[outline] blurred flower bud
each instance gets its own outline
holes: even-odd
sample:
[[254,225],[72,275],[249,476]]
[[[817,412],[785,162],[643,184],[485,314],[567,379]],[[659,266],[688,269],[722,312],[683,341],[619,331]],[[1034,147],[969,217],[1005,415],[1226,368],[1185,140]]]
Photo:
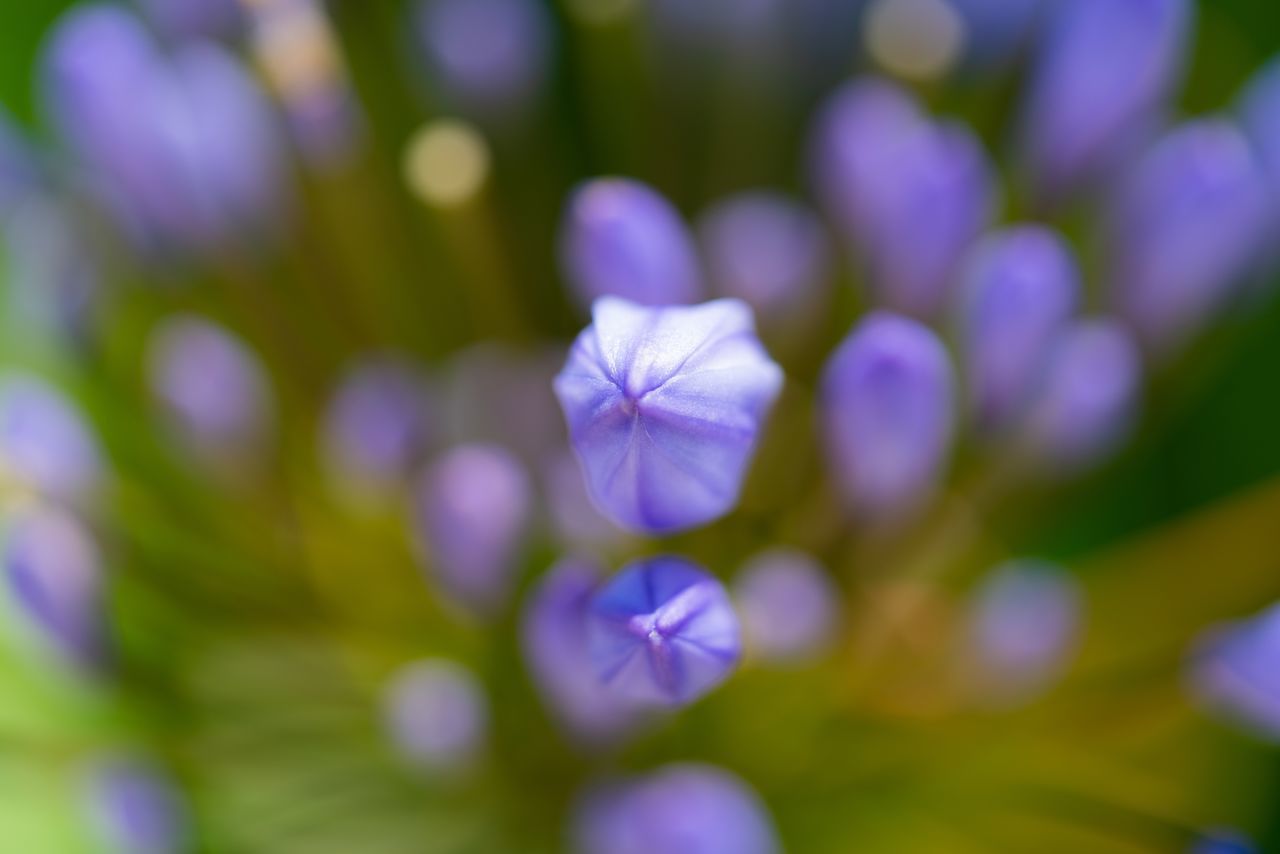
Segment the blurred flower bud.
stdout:
[[671,305],[698,302],[704,291],[692,238],[679,213],[663,196],[640,182],[621,178],[596,179],[579,187],[572,195],[561,228],[561,266],[581,302],[588,305],[601,296],[618,296],[642,305]]
[[1078,642],[1082,623],[1082,595],[1073,577],[1058,567],[1048,563],[1034,560],[1016,560],[997,567],[985,578],[975,593],[970,612],[969,640],[983,700],[995,705],[1027,700],[1048,687],[1061,673]]
[[853,508],[868,517],[893,518],[911,511],[931,494],[947,464],[954,428],[954,378],[948,355],[935,333],[916,321],[877,311],[865,317],[834,352],[824,370],[820,392],[825,444],[835,479]]
[[721,683],[737,664],[741,650],[740,628],[727,593],[720,581],[688,561],[671,555],[633,562],[603,584],[590,600],[587,618],[587,641],[597,675],[614,695],[642,706],[667,707],[691,704]]
[[177,314],[162,320],[150,333],[147,355],[147,378],[152,393],[180,433],[197,451],[220,461],[251,455],[266,437],[273,419],[269,383],[262,365],[246,344],[220,325],[192,314]]
[[1237,832],[1228,830],[1215,830],[1197,840],[1188,854],[1258,854],[1259,850],[1249,838]]
[[529,465],[534,466],[565,445],[564,420],[552,388],[553,379],[564,364],[566,348],[562,345],[531,347],[517,347],[491,342],[484,342],[470,347],[454,356],[448,367],[441,413],[448,436],[455,442],[482,441],[503,445],[516,453]]
[[579,463],[571,451],[566,448],[563,452],[552,455],[546,462],[543,472],[544,491],[556,533],[566,546],[588,549],[608,547],[626,538],[627,533],[603,515],[591,500]]
[[433,462],[422,474],[416,487],[414,513],[418,531],[435,577],[448,594],[477,611],[491,611],[503,604],[511,588],[532,510],[532,488],[524,468],[510,453],[497,445],[471,444],[458,446]]
[[812,308],[830,273],[830,250],[825,230],[816,216],[805,207],[783,195],[765,191],[740,193],[720,202],[706,212],[700,220],[698,231],[712,289],[720,296],[739,298],[751,305],[762,324],[792,319]]
[[1142,368],[1140,356],[1136,346],[1122,325],[1110,320],[1078,321],[1056,337],[1043,382],[1022,426],[1026,449],[1039,466],[1061,471],[1084,468],[1109,453],[1128,431],[1134,416],[1141,390]]
[[23,330],[83,343],[92,333],[91,316],[102,285],[100,259],[87,243],[84,231],[65,202],[54,197],[35,194],[27,197],[11,211],[2,233],[9,262],[9,279],[14,299],[14,308]]
[[34,151],[2,105],[0,105],[0,223],[2,223],[24,198],[38,191],[40,183],[40,168]]
[[737,503],[744,475],[764,419],[781,388],[784,376],[756,338],[749,306],[737,300],[718,300],[692,307],[648,308],[615,298],[605,298],[594,303],[592,324],[578,338],[555,386],[594,501],[614,521],[630,529],[646,532],[669,532],[694,527],[726,515]]
[[963,271],[959,326],[961,360],[968,385],[969,406],[974,419],[982,429],[999,430],[1021,414],[1042,379],[1055,336],[1070,320],[1080,296],[1079,274],[1071,250],[1056,232],[1040,226],[1022,226],[993,233],[972,251]]
[[768,812],[755,793],[743,781],[725,771],[707,765],[684,763],[665,766],[641,778],[590,793],[581,805],[574,823],[575,851],[579,854],[647,854],[651,852],[678,852],[682,854],[774,854],[781,850]]
[[90,497],[99,485],[103,467],[98,442],[72,403],[56,389],[38,377],[9,371],[0,376],[0,482],[21,487],[65,503],[76,503]]
[[149,764],[137,760],[117,758],[103,761],[91,772],[89,780],[89,811],[99,836],[110,854],[177,854],[189,850],[190,841],[186,811],[179,794],[168,780]]
[[1280,206],[1280,57],[1272,60],[1252,77],[1240,97],[1238,108],[1241,124],[1255,151],[1259,161],[1266,170],[1276,206]]
[[31,626],[46,645],[71,662],[84,666],[100,663],[104,659],[103,576],[99,553],[91,535],[75,517],[52,506],[31,504],[22,506],[3,521],[3,573],[18,613],[25,624]]
[[425,382],[409,363],[385,359],[366,359],[357,363],[345,372],[327,408],[323,424],[322,451],[339,487],[355,497],[385,495],[405,481],[425,451],[431,430],[431,413]]
[[599,583],[599,574],[594,566],[585,561],[566,559],[552,567],[533,590],[524,610],[521,629],[523,653],[528,667],[545,702],[571,735],[586,742],[601,742],[618,736],[637,721],[636,711],[600,680],[589,654],[586,622],[588,604]]
[[389,737],[405,759],[422,771],[449,776],[465,773],[477,761],[485,743],[489,722],[488,704],[481,684],[471,671],[460,664],[442,659],[426,659],[406,666],[395,674],[387,686],[384,701],[384,714]]
[[1028,46],[1045,13],[1053,7],[1055,0],[950,0],[962,20],[966,38],[965,65],[978,72],[996,69],[1006,65]]
[[530,107],[544,84],[550,60],[551,21],[539,0],[422,0],[417,7],[417,31],[434,80],[448,103],[470,115],[501,121],[516,118]]
[[1193,652],[1190,675],[1192,689],[1200,701],[1218,714],[1244,725],[1270,741],[1280,743],[1280,669],[1275,665],[1280,654],[1280,605],[1276,605],[1249,619],[1211,629],[1202,636]]
[[141,5],[146,16],[160,32],[172,39],[179,40],[203,38],[228,38],[238,34],[244,22],[239,0],[141,0]]
[[1241,132],[1226,122],[1201,121],[1184,125],[1161,140],[1139,161],[1117,198],[1108,236],[1110,259],[1109,282],[1119,311],[1149,348],[1162,356],[1200,329],[1260,260],[1270,210],[1265,177]]
[[1185,44],[1192,28],[1193,4],[1190,0],[1075,0],[1053,4],[1023,108],[1022,153],[1038,198],[1052,203],[1110,171],[1152,130],[1181,72]]
[[841,595],[821,564],[805,553],[785,548],[775,548],[757,554],[742,567],[733,582],[733,599],[740,616],[749,652],[767,661],[786,662],[803,662],[821,655],[830,646],[838,626]]

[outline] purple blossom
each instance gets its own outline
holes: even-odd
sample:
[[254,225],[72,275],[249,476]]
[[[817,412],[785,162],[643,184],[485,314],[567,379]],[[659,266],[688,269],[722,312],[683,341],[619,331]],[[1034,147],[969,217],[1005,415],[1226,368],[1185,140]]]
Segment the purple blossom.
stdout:
[[593,596],[588,606],[587,625],[588,645],[596,673],[613,694],[642,706],[666,707],[687,705],[704,695],[726,679],[739,660],[741,645],[738,619],[722,584],[697,566],[679,557],[665,556],[633,562],[607,581]]
[[1266,179],[1243,134],[1233,125],[1220,121],[1200,121],[1181,126],[1158,143],[1137,164],[1130,178],[1124,183],[1114,209],[1108,237],[1111,261],[1109,281],[1118,309],[1150,348],[1162,355],[1202,327],[1258,262],[1271,211]]
[[712,289],[720,296],[739,298],[751,305],[762,323],[779,318],[793,317],[812,307],[830,272],[830,250],[825,230],[816,216],[805,207],[783,195],[765,191],[740,193],[715,205],[701,217],[698,231]]
[[137,760],[113,759],[101,763],[91,774],[89,782],[89,808],[103,842],[116,854],[177,854],[188,849],[189,833],[185,809],[177,792],[158,770]]
[[408,665],[395,674],[387,686],[384,701],[385,720],[389,737],[405,759],[423,771],[440,774],[459,774],[474,764],[484,746],[489,722],[488,705],[482,686],[470,670],[454,662],[441,659],[427,659]]
[[1085,468],[1111,451],[1126,434],[1134,417],[1141,389],[1142,365],[1137,347],[1121,324],[1110,320],[1088,320],[1075,323],[1057,337],[1041,387],[1021,427],[1026,449],[1041,466],[1058,470]]
[[181,432],[198,450],[217,456],[236,456],[253,450],[264,438],[272,419],[270,390],[263,366],[246,344],[218,324],[195,315],[180,314],[168,317],[152,330],[149,341],[147,359],[148,381],[153,394]]
[[589,654],[587,632],[587,607],[599,583],[599,573],[590,562],[566,558],[551,568],[531,593],[522,617],[522,648],[527,665],[544,700],[571,735],[588,742],[598,742],[618,737],[637,720],[635,709],[609,689],[599,678]]
[[867,315],[837,348],[824,369],[820,391],[825,444],[835,479],[854,509],[865,516],[891,518],[909,511],[930,495],[946,465],[954,429],[954,382],[952,369],[944,346],[930,329],[915,321],[880,311]]
[[662,195],[640,182],[619,178],[596,179],[579,187],[571,196],[561,228],[561,267],[579,299],[586,305],[603,296],[617,296],[645,306],[697,303],[704,291],[692,238],[678,212]]
[[729,298],[691,307],[649,308],[615,298],[602,298],[593,306],[593,323],[578,338],[554,387],[568,422],[570,435],[596,505],[614,521],[632,530],[655,533],[688,529],[723,516],[734,507],[763,422],[782,385],[783,375],[756,338],[749,306]]
[[768,811],[757,795],[740,779],[721,769],[701,764],[683,763],[664,766],[644,777],[590,793],[580,807],[574,823],[575,850],[580,854],[647,854],[660,851],[666,854],[775,854],[781,849]]
[[749,651],[768,661],[793,662],[809,660],[823,653],[831,644],[840,618],[840,593],[821,564],[809,555],[792,549],[776,548],[759,553],[747,562],[733,581],[733,598],[741,619]]
[[1028,45],[1046,11],[1053,7],[1055,0],[949,0],[962,19],[967,40],[967,64],[974,68],[985,69],[1005,65]]
[[98,442],[72,403],[55,388],[33,375],[10,372],[0,375],[0,472],[26,488],[63,502],[76,503],[91,496],[101,480],[103,466]]
[[932,315],[944,306],[961,257],[991,220],[998,195],[984,150],[970,132],[959,124],[935,124],[922,114],[913,99],[888,81],[865,78],[845,86],[829,99],[819,118],[814,147],[813,178],[820,196],[865,266],[876,301],[887,307],[914,315]]
[[1024,106],[1022,136],[1023,156],[1038,196],[1047,201],[1056,200],[1115,167],[1154,126],[1180,74],[1185,43],[1191,30],[1193,11],[1191,0],[1073,0],[1055,4],[1038,56]]
[[1080,290],[1079,274],[1071,250],[1056,232],[1040,226],[1023,226],[997,232],[977,246],[965,264],[959,322],[961,359],[968,384],[969,404],[976,421],[986,429],[999,429],[1021,414],[1045,372],[1053,341],[1074,313]]
[[1245,725],[1266,739],[1280,743],[1280,669],[1275,665],[1280,653],[1280,605],[1274,605],[1267,610],[1246,620],[1221,626],[1206,632],[1197,645],[1191,663],[1191,685],[1200,701],[1222,716]]
[[142,0],[141,5],[147,17],[161,32],[174,39],[217,38],[226,38],[236,35],[244,24],[244,17],[238,0]]
[[985,579],[975,593],[970,618],[971,651],[980,670],[985,699],[995,702],[1023,701],[1043,689],[1058,677],[1077,644],[1081,630],[1083,601],[1080,590],[1072,577],[1055,565],[1033,560],[1016,560],[998,567]]
[[1238,110],[1243,128],[1254,148],[1259,160],[1267,172],[1273,195],[1277,197],[1276,204],[1280,206],[1280,58],[1272,60],[1255,74],[1241,95]]
[[448,594],[475,610],[490,611],[502,604],[510,591],[532,510],[532,487],[524,468],[511,454],[499,446],[480,443],[457,446],[433,462],[420,477],[415,488],[413,513],[433,574]]
[[56,652],[79,665],[89,665],[101,661],[104,653],[102,570],[97,546],[89,533],[75,517],[51,506],[29,504],[14,512],[4,522],[2,554],[4,578],[18,612]]
[[551,24],[541,3],[536,0],[423,0],[417,7],[417,31],[435,80],[447,99],[457,107],[492,118],[508,118],[528,107],[544,83],[550,59]]

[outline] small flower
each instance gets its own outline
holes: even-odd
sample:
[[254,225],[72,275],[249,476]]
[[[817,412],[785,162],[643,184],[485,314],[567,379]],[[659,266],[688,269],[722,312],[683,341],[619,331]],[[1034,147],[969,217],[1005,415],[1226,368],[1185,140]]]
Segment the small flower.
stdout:
[[1056,232],[1036,225],[1008,229],[991,235],[975,248],[964,267],[962,300],[959,322],[961,359],[967,381],[971,412],[981,428],[996,430],[1008,424],[1023,412],[1046,368],[1053,340],[1073,315],[1080,292],[1079,274],[1070,249]]
[[775,854],[781,849],[768,811],[755,793],[742,780],[718,768],[691,762],[665,766],[642,778],[590,793],[579,808],[574,827],[575,851],[579,854],[648,854],[653,851],[685,854]]
[[115,758],[103,761],[92,771],[89,781],[89,811],[103,842],[113,854],[177,854],[188,849],[190,842],[186,811],[178,792],[159,770],[144,762],[132,759]]
[[718,300],[692,307],[648,308],[616,298],[603,298],[593,306],[593,322],[576,341],[555,387],[594,501],[614,521],[633,530],[654,533],[678,531],[706,523],[727,514],[737,502],[744,475],[764,419],[782,385],[783,375],[756,338],[750,308],[738,300]]
[[749,560],[734,579],[733,598],[740,616],[749,651],[765,660],[780,662],[801,662],[818,657],[830,644],[838,624],[840,593],[821,564],[805,553],[785,548],[775,548],[760,553]]
[[1189,0],[1074,0],[1054,5],[1038,54],[1023,110],[1022,139],[1023,157],[1039,198],[1052,203],[1115,167],[1153,128],[1181,72],[1185,43],[1191,30],[1193,5]]
[[561,265],[578,298],[586,305],[603,296],[621,297],[638,304],[655,306],[697,303],[704,291],[692,238],[680,215],[664,197],[639,181],[617,178],[591,180],[577,189],[570,200],[561,231]]
[[414,494],[414,515],[434,575],[446,592],[474,610],[489,611],[504,603],[516,573],[518,558],[532,513],[532,487],[523,466],[508,452],[497,445],[471,444],[455,447],[433,462],[421,475]]
[[1192,688],[1200,701],[1223,716],[1247,726],[1262,737],[1280,744],[1280,669],[1275,665],[1280,656],[1280,605],[1275,605],[1260,614],[1245,620],[1212,629],[1201,638],[1193,654],[1190,673]]
[[98,443],[74,405],[56,389],[36,376],[11,372],[0,375],[0,480],[67,503],[76,503],[90,497],[100,483],[103,465]]
[[642,560],[629,565],[604,584],[590,600],[587,619],[588,645],[598,676],[615,695],[645,706],[679,706],[691,703],[721,683],[738,663],[741,647],[739,624],[723,585],[699,567],[683,559],[669,556]]
[[464,772],[477,760],[486,740],[489,718],[488,704],[481,685],[471,671],[458,663],[441,659],[427,659],[407,665],[395,674],[387,686],[384,701],[384,712],[388,734],[405,759],[424,771],[437,774],[454,775]]
[[954,428],[954,382],[952,369],[944,346],[933,332],[917,321],[877,311],[865,317],[830,357],[823,374],[820,392],[825,444],[837,483],[856,512],[873,517],[892,518],[910,511],[931,494],[946,465]]

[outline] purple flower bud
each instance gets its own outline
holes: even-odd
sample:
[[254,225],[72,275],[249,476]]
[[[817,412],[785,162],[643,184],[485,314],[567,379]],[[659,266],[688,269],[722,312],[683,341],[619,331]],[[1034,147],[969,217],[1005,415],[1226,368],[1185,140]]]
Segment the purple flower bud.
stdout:
[[1126,433],[1135,414],[1141,389],[1142,367],[1138,349],[1121,324],[1106,319],[1076,322],[1058,336],[1049,359],[1049,365],[1039,392],[1023,423],[1024,439],[1028,452],[1042,465],[1061,470],[1083,468],[1110,452]]
[[550,58],[551,24],[541,3],[536,0],[423,0],[417,7],[417,30],[435,80],[447,99],[460,109],[499,119],[529,106],[544,83]]
[[421,476],[416,489],[414,513],[425,552],[435,576],[449,595],[476,610],[489,611],[503,604],[510,589],[532,510],[532,488],[524,469],[512,455],[498,445],[472,444],[455,447],[431,464]]
[[389,736],[404,758],[422,770],[438,774],[459,774],[474,764],[483,748],[488,727],[489,713],[483,687],[470,670],[454,662],[441,659],[427,659],[408,665],[396,674],[387,687],[384,703],[384,713]]
[[759,553],[744,566],[734,581],[733,594],[750,651],[768,661],[795,662],[809,660],[823,653],[830,645],[838,625],[841,595],[821,564],[807,554],[790,549],[778,548]]
[[24,327],[46,335],[51,333],[82,342],[91,332],[91,313],[101,288],[100,263],[68,205],[62,200],[40,195],[31,195],[10,212],[3,235],[9,259],[9,275],[15,304],[14,309]]
[[1262,737],[1280,744],[1280,669],[1276,665],[1280,652],[1280,605],[1275,605],[1257,616],[1210,630],[1199,641],[1191,662],[1191,685],[1199,700],[1219,714],[1248,727]]
[[88,531],[72,516],[51,506],[29,505],[17,510],[4,522],[3,543],[3,573],[18,612],[49,647],[76,664],[89,665],[101,661],[104,651],[102,587],[102,572],[98,550]]
[[1198,839],[1191,849],[1189,854],[1257,854],[1258,849],[1250,839],[1240,833],[1228,830],[1215,830]]
[[1108,238],[1111,258],[1109,281],[1119,310],[1147,345],[1162,355],[1199,329],[1259,260],[1270,211],[1266,180],[1246,140],[1237,128],[1224,122],[1202,121],[1188,124],[1170,133],[1140,160],[1118,197]]
[[911,510],[931,493],[946,465],[954,428],[954,378],[946,350],[933,332],[916,321],[878,311],[865,317],[831,356],[824,371],[820,392],[825,442],[835,478],[854,509],[868,516],[893,518]]
[[1180,74],[1184,46],[1192,26],[1193,9],[1190,0],[1075,0],[1056,4],[1038,58],[1024,106],[1022,137],[1023,154],[1039,197],[1052,202],[1111,169],[1151,130]]
[[679,854],[774,854],[781,850],[768,811],[758,797],[743,781],[723,770],[702,764],[684,763],[664,766],[648,776],[590,794],[581,806],[574,822],[575,850],[580,854],[647,854],[652,851]]
[[1005,64],[1027,45],[1044,13],[1053,6],[1055,0],[949,0],[962,19],[967,40],[967,64],[977,69],[988,69]]
[[182,433],[198,450],[218,456],[228,455],[233,457],[252,450],[263,440],[272,420],[270,391],[263,367],[254,353],[240,340],[221,326],[195,315],[181,314],[168,317],[153,329],[149,338],[147,358],[148,381],[152,392]]
[[912,98],[888,82],[874,79],[850,83],[828,101],[820,116],[814,154],[815,184],[831,213],[862,259],[877,299],[885,306],[914,315],[931,315],[944,305],[961,256],[980,235],[992,217],[996,196],[992,173],[981,146],[969,131],[958,124],[936,125],[924,118]]
[[148,19],[163,33],[171,38],[180,40],[200,38],[226,38],[236,35],[244,23],[243,16],[238,0],[142,0],[141,4]]
[[738,194],[719,203],[704,214],[699,223],[699,235],[712,287],[718,295],[742,299],[752,306],[761,322],[780,316],[792,317],[812,306],[830,271],[830,252],[826,234],[818,218],[805,207],[780,194],[761,191]]
[[976,592],[970,617],[970,649],[981,672],[981,687],[987,700],[1000,703],[1025,700],[1044,689],[1058,677],[1077,644],[1081,630],[1083,602],[1078,586],[1070,575],[1054,565],[1035,560],[1017,560],[997,567],[982,583]]
[[325,456],[343,487],[356,494],[383,493],[405,480],[425,449],[430,431],[430,409],[425,382],[408,363],[381,359],[360,361],[345,373],[326,413],[322,441]]
[[189,834],[185,810],[177,792],[158,770],[145,763],[134,760],[114,759],[103,763],[92,772],[89,782],[89,809],[103,842],[116,854],[177,854],[188,849]]
[[1240,97],[1239,106],[1240,121],[1262,165],[1266,170],[1273,194],[1280,205],[1280,58],[1272,60],[1260,71],[1256,73]]
[[95,438],[72,403],[54,388],[35,376],[8,372],[0,377],[0,479],[13,479],[24,487],[63,502],[74,503],[91,496],[100,482],[102,470],[101,453]]
[[631,563],[603,585],[590,600],[587,618],[588,647],[598,676],[615,695],[643,706],[679,706],[689,704],[712,690],[726,678],[738,662],[741,648],[739,624],[723,585],[697,566],[679,557],[663,556]]
[[570,559],[554,565],[531,593],[522,618],[522,648],[527,665],[546,703],[572,735],[589,742],[598,742],[619,736],[636,721],[636,711],[600,680],[589,654],[586,621],[588,604],[598,585],[599,574],[591,563]]
[[690,307],[648,308],[616,298],[603,298],[593,305],[593,323],[578,338],[555,385],[569,428],[570,435],[596,505],[615,522],[634,530],[653,533],[687,529],[720,518],[734,507],[764,418],[781,388],[784,376],[756,338],[749,306],[728,298]]
[[974,248],[965,267],[959,325],[963,367],[968,380],[971,411],[981,427],[995,430],[1007,425],[1024,410],[1045,371],[1053,340],[1074,313],[1080,289],[1079,275],[1071,250],[1056,232],[1039,226],[1025,226],[998,232]]
[[678,212],[662,195],[638,181],[616,178],[592,180],[578,188],[571,197],[562,226],[560,265],[584,305],[606,295],[621,297],[642,305],[667,305],[695,303],[704,292],[693,241]]
[[36,191],[40,183],[40,169],[33,150],[24,136],[13,123],[7,111],[0,104],[0,220],[9,215],[25,197]]
[[544,489],[555,531],[566,546],[586,548],[607,547],[625,538],[627,533],[605,517],[593,504],[583,478],[581,468],[572,452],[566,449],[548,459],[543,472]]

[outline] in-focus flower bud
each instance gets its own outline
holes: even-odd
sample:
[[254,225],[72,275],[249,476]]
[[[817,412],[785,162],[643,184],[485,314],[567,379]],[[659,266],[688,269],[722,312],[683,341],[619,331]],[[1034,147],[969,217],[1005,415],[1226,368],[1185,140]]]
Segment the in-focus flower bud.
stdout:
[[1056,4],[1046,28],[1024,105],[1022,135],[1023,157],[1038,198],[1051,203],[1108,172],[1152,131],[1181,72],[1185,44],[1192,25],[1193,4],[1188,0],[1075,0]]
[[88,783],[88,809],[97,834],[110,854],[175,854],[188,850],[190,833],[184,804],[176,789],[159,771],[148,763],[132,759],[115,758],[103,761],[90,772]]
[[454,775],[464,772],[476,762],[485,744],[489,721],[488,703],[481,684],[469,669],[455,662],[441,659],[426,659],[406,666],[394,675],[387,687],[384,699],[384,713],[388,736],[407,761],[422,770],[434,774]]
[[102,591],[102,569],[97,548],[90,534],[73,516],[50,505],[23,505],[3,521],[2,546],[3,574],[17,611],[24,623],[32,627],[47,647],[78,665],[90,665],[101,662],[105,654]]
[[997,232],[975,247],[964,268],[959,316],[960,350],[972,416],[981,428],[998,431],[1023,412],[1044,374],[1054,339],[1071,318],[1077,304],[1080,288],[1079,275],[1072,252],[1058,234],[1041,226],[1024,226]]
[[1142,366],[1137,347],[1121,323],[1108,320],[1079,321],[1058,335],[1043,382],[1023,424],[1023,440],[1034,461],[1041,467],[1062,471],[1084,468],[1109,453],[1127,432],[1131,424],[1141,390]]
[[160,32],[173,39],[228,38],[236,35],[244,23],[244,17],[238,0],[142,0],[141,5],[147,17]]
[[522,646],[527,665],[544,700],[572,736],[587,742],[598,742],[619,736],[637,720],[636,709],[618,696],[600,679],[589,654],[586,624],[588,604],[601,578],[593,565],[582,560],[566,559],[553,566],[532,592],[522,617]]
[[594,501],[611,519],[627,528],[645,532],[671,532],[707,523],[728,513],[736,503],[762,422],[781,388],[784,376],[756,338],[750,308],[739,300],[718,300],[692,307],[648,308],[616,298],[603,298],[593,306],[593,323],[577,338],[564,369],[556,379],[555,388]]
[[998,567],[984,580],[974,595],[969,623],[970,649],[984,701],[999,704],[1026,700],[1048,687],[1060,674],[1077,644],[1081,630],[1083,602],[1078,586],[1070,575],[1054,565],[1034,560],[1016,560]]
[[824,438],[834,477],[854,510],[867,517],[892,518],[910,511],[931,494],[946,465],[954,429],[954,378],[948,356],[937,335],[917,321],[878,311],[864,318],[829,358],[820,386]]
[[1209,630],[1200,640],[1192,656],[1190,676],[1192,688],[1200,701],[1218,714],[1246,726],[1268,740],[1280,743],[1280,669],[1275,665],[1280,656],[1280,605],[1274,605],[1267,610],[1248,619]]
[[603,584],[589,602],[587,620],[588,644],[597,676],[617,696],[643,706],[669,707],[689,704],[718,686],[736,666],[741,650],[740,626],[724,587],[718,580],[687,560],[670,555],[633,562]]
[[100,483],[103,465],[98,443],[74,405],[55,388],[33,375],[10,372],[0,376],[0,483],[15,485],[67,503],[74,503],[90,497]]
[[793,318],[811,308],[830,272],[830,248],[822,224],[810,210],[783,195],[765,191],[740,193],[715,205],[701,217],[698,231],[712,289],[718,296],[739,298],[751,305],[762,324],[770,320]]
[[497,445],[472,444],[455,447],[433,462],[421,475],[414,494],[416,525],[434,577],[449,595],[475,610],[490,611],[504,604],[517,571],[520,550],[530,519],[533,495],[529,479],[522,465],[508,452]]
[[774,548],[757,554],[743,566],[733,583],[733,598],[739,614],[750,653],[768,661],[797,662],[809,660],[823,653],[831,643],[838,624],[841,595],[822,565],[809,555],[792,549]]
[[166,318],[152,330],[148,344],[147,371],[151,391],[181,434],[197,451],[221,458],[235,458],[252,452],[264,438],[272,422],[271,394],[263,366],[246,344],[220,325],[195,315],[181,314]]
[[679,213],[662,195],[641,182],[618,178],[591,180],[577,189],[571,197],[561,228],[561,267],[581,302],[588,305],[601,296],[618,296],[642,305],[671,305],[697,302],[704,294],[693,240]]
[[527,110],[545,82],[550,56],[551,23],[542,4],[536,0],[422,0],[417,7],[416,28],[435,82],[448,102],[467,113],[499,121],[514,118]]
[[1117,200],[1107,236],[1111,267],[1108,276],[1116,307],[1150,349],[1162,356],[1201,328],[1259,262],[1271,211],[1265,176],[1244,136],[1235,126],[1218,120],[1189,123],[1169,134],[1138,162]]
[[770,815],[758,796],[740,779],[716,767],[692,763],[679,763],[663,767],[641,778],[587,794],[574,821],[575,851],[579,854],[647,854],[651,852],[679,852],[683,854],[776,854],[780,848]]
[[884,306],[914,315],[929,316],[944,306],[961,257],[991,221],[997,193],[985,153],[970,131],[957,124],[936,125],[921,114],[915,100],[888,82],[872,79],[849,83],[828,101],[820,116],[814,148],[813,179],[822,199],[864,264],[876,300]]
[[323,453],[340,487],[353,495],[385,494],[407,478],[425,450],[431,429],[430,405],[424,379],[407,363],[382,359],[359,361],[344,374],[326,412],[323,430]]

